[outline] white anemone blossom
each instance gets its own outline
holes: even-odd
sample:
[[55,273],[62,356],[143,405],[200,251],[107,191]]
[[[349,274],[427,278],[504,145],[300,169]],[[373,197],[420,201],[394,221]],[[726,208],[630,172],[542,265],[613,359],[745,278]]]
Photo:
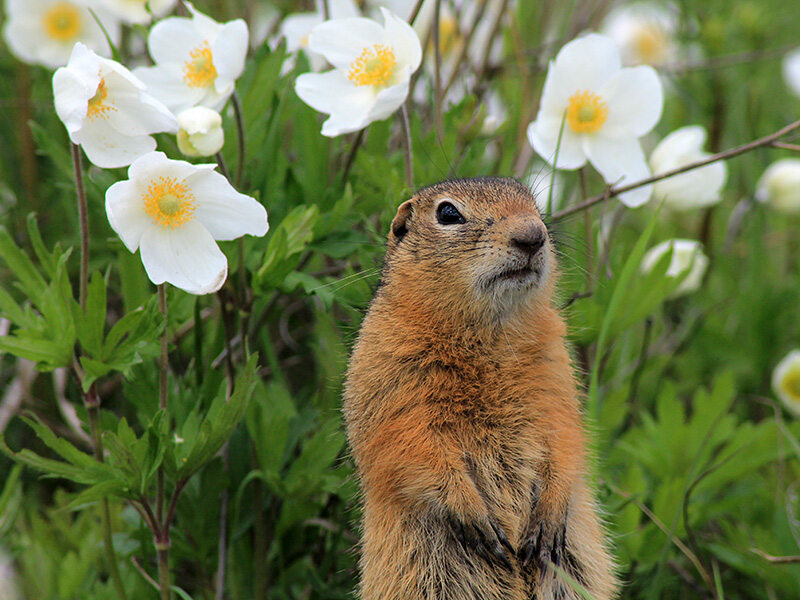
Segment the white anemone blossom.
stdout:
[[106,191],[106,209],[110,224],[131,252],[141,249],[141,258],[148,276],[156,285],[167,282],[192,294],[207,294],[220,289],[227,276],[227,259],[214,240],[230,240],[246,235],[264,236],[268,229],[266,209],[253,198],[237,192],[223,176],[215,171],[213,164],[193,165],[187,162],[168,159],[163,152],[151,152],[137,159],[129,168],[129,179],[115,183]]
[[792,414],[800,418],[800,350],[796,349],[788,354],[775,368],[772,375],[772,387],[774,392]]
[[671,260],[666,273],[666,277],[677,277],[688,271],[684,279],[672,293],[669,298],[676,298],[696,291],[700,286],[709,263],[708,257],[704,254],[701,243],[694,240],[682,239],[672,239],[658,244],[649,250],[642,259],[641,270],[646,273],[652,269],[663,255],[672,250]]
[[756,189],[756,199],[760,202],[764,203],[781,212],[789,214],[800,214],[800,159],[792,158],[785,158],[772,163],[766,170],[758,182]]
[[[293,53],[303,50],[308,56],[312,71],[321,71],[326,65],[325,57],[310,50],[309,45],[310,34],[314,27],[326,21],[323,14],[319,12],[292,13],[284,18],[280,26],[280,35],[286,39],[287,52]],[[329,0],[330,19],[336,19],[358,17],[360,13],[354,0]]]
[[611,11],[604,20],[599,31],[608,36],[617,44],[622,54],[623,63],[627,65],[647,64],[657,66],[666,64],[677,59],[678,53],[678,44],[676,38],[679,24],[678,19],[679,13],[672,4],[665,6],[649,2],[637,2],[618,6]]
[[178,0],[100,0],[101,4],[110,12],[125,23],[138,24],[148,24],[151,20],[152,16],[159,18],[168,13],[176,4]]
[[[3,27],[3,33],[10,49],[20,60],[33,64],[40,64],[50,68],[56,68],[66,64],[76,43],[81,42],[93,50],[105,56],[110,56],[110,49],[103,31],[92,15],[85,1],[81,0],[5,0],[6,20]],[[120,33],[119,22],[100,7],[91,6],[114,44],[118,42]]]
[[177,143],[180,151],[185,155],[193,157],[210,156],[219,152],[224,144],[224,132],[222,126],[222,118],[217,112],[205,107],[197,106],[182,112],[177,116],[178,124]]
[[123,66],[112,60],[100,57],[81,43],[76,43],[66,67],[59,68],[53,76],[53,89],[56,112],[66,128],[73,143],[81,145],[90,161],[103,168],[114,168],[128,165],[140,156],[155,149],[156,143],[151,133],[177,131],[176,119],[167,108],[145,91],[144,85]]
[[792,93],[799,97],[800,97],[800,48],[797,48],[785,56],[783,63],[783,73],[785,81]]
[[[650,171],[638,138],[649,132],[660,119],[663,101],[662,85],[656,73],[649,65],[622,69],[619,51],[608,37],[597,34],[589,34],[565,45],[549,66],[537,118],[528,126],[528,138],[533,147],[549,164],[561,169],[576,169],[582,167],[588,159],[609,184],[623,186],[651,176]],[[620,200],[629,207],[636,207],[648,201],[653,186],[645,186],[620,195]]]
[[240,19],[221,24],[196,10],[190,3],[184,2],[193,17],[170,17],[155,24],[148,35],[148,49],[156,66],[138,68],[133,71],[148,87],[149,91],[177,114],[196,105],[200,105],[220,110],[234,90],[235,81],[243,71],[248,45],[248,31],[246,23]]
[[388,10],[382,9],[384,27],[367,18],[350,18],[327,21],[315,27],[310,35],[309,46],[311,50],[324,56],[335,68],[325,73],[307,73],[297,77],[295,89],[299,97],[313,108],[331,116],[323,123],[322,134],[331,137],[363,129],[371,122],[384,119],[396,111],[407,98],[410,76],[420,65],[422,54],[419,38],[410,26]]
[[[694,170],[658,181],[654,185],[654,196],[658,199],[663,199],[665,205],[674,210],[688,210],[710,206],[719,202],[721,190],[727,178],[727,168],[725,162],[719,161]],[[650,164],[654,174],[661,174],[707,158],[712,155],[702,150],[707,137],[706,129],[701,126],[686,126],[674,131],[668,135],[656,146],[650,157]]]

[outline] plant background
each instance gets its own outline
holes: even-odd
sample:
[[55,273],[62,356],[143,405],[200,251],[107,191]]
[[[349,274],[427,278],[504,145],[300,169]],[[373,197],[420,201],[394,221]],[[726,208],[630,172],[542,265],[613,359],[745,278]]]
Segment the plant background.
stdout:
[[[308,65],[301,57],[293,71],[281,75],[284,48],[254,47],[237,89],[243,105],[248,147],[242,190],[265,204],[272,228],[266,238],[243,240],[245,271],[240,270],[238,243],[222,243],[231,265],[230,281],[218,296],[195,297],[169,288],[170,433],[152,424],[157,415],[158,351],[153,285],[107,224],[103,193],[125,171],[88,168],[92,270],[108,301],[97,305],[100,331],[141,305],[154,320],[129,358],[97,381],[103,428],[146,451],[199,436],[198,423],[225,384],[227,360],[236,372],[246,371],[241,338],[229,332],[232,353],[226,353],[225,313],[234,329],[245,316],[247,347],[259,355],[253,394],[242,401],[243,418],[226,432],[225,451],[204,458],[177,502],[170,559],[173,579],[181,598],[331,599],[352,597],[356,579],[359,497],[338,411],[348,353],[376,285],[386,232],[397,205],[408,197],[397,118],[371,125],[345,179],[343,172],[355,135],[331,139],[320,136],[320,116],[296,98],[292,82]],[[602,216],[615,213],[616,200],[552,224],[561,252],[561,295],[577,366],[587,375],[600,360],[599,381],[586,415],[594,436],[596,484],[625,583],[622,598],[800,599],[800,564],[769,561],[756,550],[774,556],[800,555],[800,425],[774,401],[769,382],[773,366],[800,341],[800,221],[753,204],[754,185],[768,164],[791,151],[763,148],[731,160],[723,201],[711,209],[681,214],[645,208],[621,211],[607,251],[596,240]],[[600,23],[610,2],[512,2],[512,16],[501,29],[503,61],[482,71],[467,97],[443,111],[443,139],[437,141],[432,96],[409,107],[416,186],[456,176],[503,175],[535,178],[535,188],[551,175],[535,161],[524,133],[535,114],[548,59],[568,40]],[[709,131],[708,148],[714,152],[755,139],[800,118],[800,101],[789,93],[779,72],[782,53],[800,43],[800,8],[784,0],[681,0],[680,40],[703,49],[698,58],[661,70],[668,90],[658,138],[682,125],[703,124]],[[53,109],[50,71],[24,65],[0,45],[0,219],[10,234],[0,241],[2,291],[21,303],[32,295],[14,267],[13,243],[24,249],[47,285],[61,273],[53,246],[77,248],[63,265],[77,290],[79,232],[68,138]],[[103,558],[98,496],[83,495],[86,485],[23,468],[6,455],[0,458],[0,541],[24,598],[115,598]],[[23,411],[90,456],[91,449],[80,387],[64,367],[41,369],[8,353],[0,355],[0,427],[8,446],[55,460],[58,455],[15,414]],[[712,262],[701,290],[685,298],[667,301],[662,269],[652,279],[620,277],[649,224],[653,230],[648,245],[673,237],[701,239]],[[139,570],[156,573],[152,536],[132,507],[116,496],[111,502],[114,542],[124,583],[130,598],[157,597]],[[220,21],[244,15],[251,26],[260,7],[256,1],[196,1],[197,7]],[[482,132],[486,91],[498,90],[508,115],[495,132]],[[43,339],[70,339],[67,300],[55,295],[65,314],[42,325]],[[579,173],[563,172],[564,195],[573,203],[583,196]],[[237,166],[234,122],[226,113],[226,162]],[[590,194],[603,191],[601,179],[587,168],[584,183]],[[217,591],[222,524],[225,574],[222,596]],[[311,7],[299,2],[274,2],[283,14]],[[178,158],[173,139],[161,135],[158,146]],[[252,305],[241,304],[239,292],[252,289]],[[604,318],[611,337],[597,347]],[[615,290],[620,308],[607,319]],[[71,294],[62,281],[47,288]]]

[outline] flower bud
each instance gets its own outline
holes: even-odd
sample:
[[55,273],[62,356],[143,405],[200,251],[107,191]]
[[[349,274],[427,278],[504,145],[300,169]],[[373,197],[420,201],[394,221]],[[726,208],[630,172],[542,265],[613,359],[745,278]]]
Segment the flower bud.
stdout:
[[178,147],[183,154],[193,157],[201,157],[213,155],[220,151],[224,143],[224,136],[221,116],[215,111],[205,107],[197,106],[180,113],[177,118],[179,129],[177,136]]
[[800,159],[790,158],[776,161],[767,168],[758,183],[756,190],[756,200],[765,203],[782,212],[789,213],[800,213]]
[[772,387],[774,392],[784,404],[788,410],[796,416],[800,417],[800,350],[793,350],[775,367],[772,377]]
[[[688,210],[710,206],[719,202],[721,190],[727,178],[727,169],[724,162],[716,162],[706,166],[661,180],[654,184],[654,197],[658,200],[663,200],[667,207],[674,210]],[[658,175],[704,159],[711,155],[701,149],[708,135],[702,126],[687,126],[670,133],[657,146],[650,156],[650,164],[654,174]]]
[[699,288],[708,265],[708,257],[703,253],[701,244],[695,240],[673,239],[660,243],[649,250],[643,258],[641,268],[643,272],[649,272],[658,262],[661,257],[672,248],[672,257],[666,273],[666,277],[678,277],[688,270],[689,272],[680,284],[669,297],[673,299],[694,292]]

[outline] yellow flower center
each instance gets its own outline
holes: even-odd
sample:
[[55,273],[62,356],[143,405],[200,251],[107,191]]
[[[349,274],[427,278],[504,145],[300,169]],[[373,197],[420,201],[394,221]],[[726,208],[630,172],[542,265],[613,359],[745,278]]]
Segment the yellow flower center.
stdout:
[[788,372],[781,382],[780,384],[784,391],[793,398],[800,402],[800,368],[796,368]]
[[92,120],[98,117],[105,119],[106,115],[109,111],[116,111],[115,107],[105,103],[108,93],[105,81],[102,77],[101,79],[96,92],[92,98],[90,98],[88,102],[87,117]]
[[195,197],[184,183],[178,182],[175,178],[161,177],[151,183],[147,192],[143,197],[144,211],[153,219],[153,223],[174,229],[181,227],[193,219],[196,208]]
[[608,110],[607,103],[598,95],[588,91],[579,91],[569,98],[568,105],[566,111],[566,120],[572,130],[577,133],[594,133],[601,129],[608,116]]
[[358,86],[368,85],[384,87],[395,72],[396,58],[391,48],[381,44],[376,44],[364,49],[359,57],[352,62],[347,77]]
[[213,84],[217,76],[217,72],[213,62],[213,58],[211,50],[207,41],[205,41],[190,52],[190,60],[186,61],[183,66],[184,80],[189,87],[207,87]]
[[68,41],[74,39],[80,34],[82,27],[82,20],[78,7],[70,2],[58,2],[51,7],[43,16],[43,22],[46,33],[53,39],[60,41]]
[[664,31],[660,28],[654,25],[647,25],[640,28],[635,38],[634,45],[635,51],[641,63],[660,65],[665,58],[667,46],[667,37]]
[[[446,57],[451,55],[458,49],[462,42],[462,37],[459,29],[457,19],[443,16],[440,21],[439,32],[439,39],[441,55]],[[428,44],[429,55],[433,56],[434,47],[432,38]]]

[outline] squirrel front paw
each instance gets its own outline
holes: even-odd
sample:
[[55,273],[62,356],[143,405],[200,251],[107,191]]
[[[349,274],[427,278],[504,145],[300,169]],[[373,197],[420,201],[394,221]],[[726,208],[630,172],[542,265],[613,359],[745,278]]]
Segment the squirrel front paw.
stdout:
[[447,519],[456,538],[461,544],[465,551],[474,551],[490,564],[498,564],[508,571],[514,571],[510,558],[516,554],[507,537],[500,526],[489,516],[482,520],[465,520],[451,513]]
[[544,571],[549,561],[558,567],[565,553],[565,541],[566,533],[564,524],[541,519],[533,522],[530,530],[523,540],[517,556],[521,560],[523,567],[527,568],[535,561],[540,572]]

